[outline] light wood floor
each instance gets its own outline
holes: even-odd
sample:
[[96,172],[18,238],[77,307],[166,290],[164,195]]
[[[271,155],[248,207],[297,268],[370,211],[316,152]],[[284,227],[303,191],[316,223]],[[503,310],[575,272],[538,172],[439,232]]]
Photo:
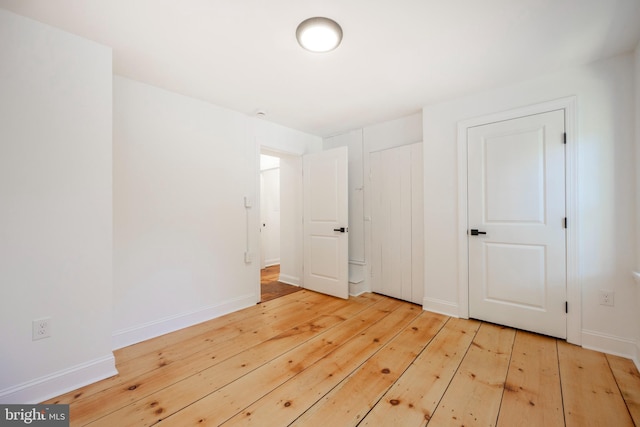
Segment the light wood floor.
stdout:
[[302,288],[295,286],[286,284],[278,281],[280,274],[280,265],[272,265],[261,270],[261,302],[265,302],[301,290]]
[[46,403],[70,403],[72,426],[200,426],[205,425],[306,426],[491,426],[631,426],[640,423],[640,375],[631,361],[572,346],[563,341],[477,321],[456,319],[422,311],[419,306],[372,294],[341,300],[304,290],[115,352],[119,375],[58,397]]

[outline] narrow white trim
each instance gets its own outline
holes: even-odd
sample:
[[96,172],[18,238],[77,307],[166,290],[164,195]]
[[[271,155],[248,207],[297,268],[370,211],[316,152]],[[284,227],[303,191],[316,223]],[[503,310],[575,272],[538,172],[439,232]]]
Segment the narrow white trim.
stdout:
[[637,366],[637,359],[636,355],[637,351],[637,344],[635,341],[612,335],[588,330],[582,330],[582,347],[588,349],[599,351],[605,353],[623,357],[634,360]]
[[635,355],[633,358],[633,360],[638,371],[640,371],[640,341],[636,341],[635,350]]
[[452,317],[460,317],[459,315],[460,309],[459,305],[451,302],[432,298],[425,297],[423,300],[423,310],[424,310]]
[[280,258],[275,258],[277,259],[273,259],[265,260],[265,267],[271,267],[269,266],[279,265],[280,263]]
[[458,122],[457,131],[458,165],[458,297],[459,301],[458,314],[460,318],[468,318],[469,314],[468,287],[468,261],[467,216],[468,212],[467,199],[467,128],[557,110],[564,110],[567,138],[565,164],[566,186],[566,214],[568,219],[567,240],[567,299],[569,306],[569,312],[567,316],[567,341],[578,345],[582,344],[581,318],[581,286],[579,282],[578,261],[578,168],[577,101],[575,95],[556,100],[474,118]]
[[365,282],[361,281],[357,283],[350,282],[349,285],[349,295],[352,296],[358,296],[369,291],[366,289]]
[[473,126],[471,122],[466,121],[458,123],[457,139],[458,153],[458,244],[458,316],[465,319],[469,319],[469,275],[468,270],[469,266],[468,241],[467,235],[468,231],[468,167],[467,128]]
[[249,294],[223,302],[224,303],[199,308],[193,311],[165,318],[113,332],[113,343],[114,349],[118,349],[178,330],[251,306],[256,303],[256,295]]
[[53,373],[0,391],[0,403],[7,404],[33,404],[41,402],[87,385],[110,377],[118,374],[115,365],[115,359],[112,353],[103,357],[96,359],[62,370]]
[[292,276],[284,274],[280,274],[278,281],[282,282],[283,283],[296,286],[300,286],[300,278],[295,276]]
[[565,167],[566,185],[566,213],[568,220],[568,225],[566,238],[567,248],[567,299],[569,312],[567,316],[567,342],[578,345],[582,345],[582,288],[579,278],[579,267],[578,250],[579,246],[578,175],[578,168],[579,140],[577,120],[578,115],[577,98],[574,96],[557,101],[564,103],[565,117],[565,124],[567,136]]

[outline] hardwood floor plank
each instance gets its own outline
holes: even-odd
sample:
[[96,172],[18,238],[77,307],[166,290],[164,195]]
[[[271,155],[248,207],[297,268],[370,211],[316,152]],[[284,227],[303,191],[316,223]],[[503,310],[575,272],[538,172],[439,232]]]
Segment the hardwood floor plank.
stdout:
[[447,317],[433,313],[424,312],[403,331],[388,343],[360,367],[290,425],[303,427],[310,426],[356,426],[379,400],[388,389],[400,376],[410,364],[445,324]]
[[205,370],[175,382],[170,379],[158,378],[169,385],[153,394],[106,416],[91,424],[93,426],[106,426],[121,425],[120,420],[127,419],[136,421],[130,425],[148,426],[174,413],[214,391],[232,382],[246,374],[256,369],[287,351],[300,340],[306,340],[343,321],[338,315],[322,315],[322,317],[301,326],[296,327],[247,351],[241,353]]
[[261,270],[261,284],[269,283],[278,280],[280,275],[280,264],[268,266]]
[[606,355],[610,366],[628,409],[636,426],[640,426],[640,374],[632,360],[612,355]]
[[334,351],[325,355],[314,364],[298,374],[294,379],[287,381],[222,425],[232,426],[242,425],[279,426],[289,425],[307,409],[339,383],[344,377],[349,375],[394,337],[420,314],[422,310],[413,304],[402,303],[399,307],[387,316],[379,320],[359,335],[348,341]]
[[[69,401],[72,426],[140,426],[160,424],[166,426],[215,425],[316,425],[407,426],[513,425],[576,426],[629,426],[639,422],[640,375],[631,361],[569,345],[554,339],[472,320],[450,319],[435,333],[444,318],[403,302],[372,293],[341,300],[305,290],[117,351],[117,365],[126,368],[117,376],[71,392],[48,402]],[[558,388],[563,400],[558,400]]]
[[[288,309],[288,312],[281,312],[278,316],[270,315],[267,324],[252,322],[255,329],[245,328],[243,334],[230,337],[224,336],[225,327],[211,332],[214,336],[218,332],[225,340],[214,340],[205,350],[194,353],[187,353],[184,358],[179,359],[179,347],[174,351],[178,352],[172,359],[180,362],[168,364],[156,369],[131,378],[117,387],[113,387],[79,401],[71,407],[74,421],[85,423],[117,411],[116,416],[120,416],[124,413],[130,413],[121,408],[139,400],[186,378],[215,366],[238,354],[264,342],[268,342],[289,330],[299,328],[304,329],[314,322],[306,319],[323,316],[324,311],[301,302],[297,310]],[[362,310],[362,305],[348,304],[343,300],[334,298],[328,303],[324,304],[324,310],[328,307],[339,316],[343,309],[346,316],[352,315],[354,311]],[[195,336],[194,340],[201,341],[200,336]]]
[[277,298],[293,293],[301,291],[304,288],[284,283],[279,281],[280,273],[280,265],[272,265],[261,270],[261,302],[265,302]]
[[497,420],[515,334],[515,330],[483,322],[450,385],[430,420],[428,424],[436,426],[462,426],[473,425],[494,426]]
[[543,426],[547,427],[564,426],[564,419],[557,350],[556,339],[522,331],[517,331],[498,420],[498,427],[533,426]]
[[[290,350],[221,388],[204,388],[205,394],[198,400],[190,400],[186,399],[181,411],[164,411],[167,417],[159,424],[163,426],[217,425],[231,417],[316,362],[327,354],[338,348],[346,341],[360,334],[380,319],[385,318],[399,306],[399,302],[391,300],[382,300],[333,328],[329,329],[306,341],[297,340],[290,345]],[[178,394],[169,392],[166,396],[164,405],[180,406],[175,404],[176,400],[183,400]]]
[[181,360],[188,356],[212,349],[219,345],[228,343],[250,330],[264,337],[277,334],[291,327],[293,322],[300,322],[300,313],[306,313],[306,319],[317,315],[325,309],[323,304],[329,304],[334,308],[342,306],[345,302],[335,299],[326,299],[326,295],[319,300],[311,300],[307,299],[297,301],[294,309],[288,304],[266,310],[261,308],[258,318],[252,317],[239,320],[212,328],[201,334],[177,342],[173,344],[124,363],[118,364],[118,371],[123,376],[148,371],[165,366],[177,360]]
[[279,282],[280,281],[275,281],[268,283],[261,285],[261,302],[265,302],[273,300],[292,293],[298,292],[302,290],[300,287]]
[[566,427],[611,426],[621,427],[634,425],[619,390],[604,354],[572,345],[562,341],[558,341],[558,351]]
[[431,417],[461,362],[480,325],[478,321],[451,318],[396,382],[368,414],[360,425],[373,427],[386,426],[423,426]]
[[[185,352],[189,350],[185,345],[198,345],[197,342],[205,342],[212,337],[220,337],[219,333],[223,331],[229,331],[236,334],[249,327],[255,327],[256,320],[263,323],[268,323],[291,311],[290,307],[296,306],[298,310],[301,303],[307,308],[332,301],[331,297],[313,292],[306,292],[297,297],[293,294],[274,300],[225,315],[180,331],[164,335],[144,342],[140,345],[132,346],[119,350],[118,359],[118,371],[127,369],[127,364],[133,361],[138,361],[149,355],[172,348],[182,348]],[[212,331],[216,331],[215,335]]]
[[206,334],[222,337],[218,332],[223,328],[228,328],[234,324],[247,324],[254,328],[258,322],[266,324],[275,319],[279,313],[284,313],[300,310],[300,304],[309,305],[324,304],[333,298],[305,290],[304,295],[297,296],[289,295],[280,299],[271,301],[267,304],[261,304],[220,317],[127,347],[115,351],[116,364],[119,374],[108,379],[94,383],[80,389],[59,396],[42,403],[59,403],[70,404],[104,391],[110,388],[122,386],[137,377],[160,367],[167,367],[175,358],[167,357],[171,349],[177,349],[178,359],[182,360],[190,354],[181,351],[183,343],[198,337],[206,341]]

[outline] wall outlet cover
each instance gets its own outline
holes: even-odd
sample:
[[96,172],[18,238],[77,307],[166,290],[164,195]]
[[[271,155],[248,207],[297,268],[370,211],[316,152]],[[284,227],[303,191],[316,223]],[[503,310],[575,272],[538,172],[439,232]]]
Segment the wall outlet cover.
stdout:
[[43,317],[45,318],[34,319],[32,322],[32,340],[38,340],[52,336],[51,335],[51,317]]
[[600,290],[599,299],[599,301],[600,305],[609,306],[614,306],[614,291],[606,290]]

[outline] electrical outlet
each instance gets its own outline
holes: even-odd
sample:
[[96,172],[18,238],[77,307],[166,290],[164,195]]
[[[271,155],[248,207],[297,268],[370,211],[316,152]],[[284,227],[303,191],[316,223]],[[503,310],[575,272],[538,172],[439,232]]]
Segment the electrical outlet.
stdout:
[[51,335],[51,317],[44,317],[46,318],[34,319],[32,322],[32,340],[37,340],[52,336]]
[[600,305],[609,306],[614,306],[614,293],[613,291],[605,290],[600,290]]

